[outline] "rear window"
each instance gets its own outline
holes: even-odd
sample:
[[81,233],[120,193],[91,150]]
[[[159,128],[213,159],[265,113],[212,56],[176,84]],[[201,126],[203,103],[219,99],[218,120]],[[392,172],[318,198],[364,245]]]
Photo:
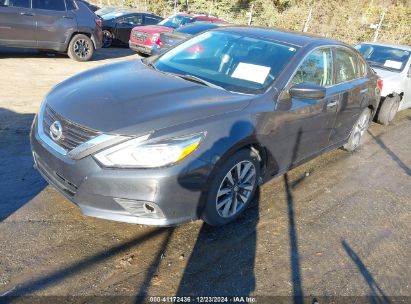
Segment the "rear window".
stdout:
[[33,8],[38,9],[50,10],[57,11],[65,11],[66,9],[64,0],[33,0]]
[[0,8],[1,6],[6,7],[15,7],[26,8],[30,8],[30,0],[0,0]]

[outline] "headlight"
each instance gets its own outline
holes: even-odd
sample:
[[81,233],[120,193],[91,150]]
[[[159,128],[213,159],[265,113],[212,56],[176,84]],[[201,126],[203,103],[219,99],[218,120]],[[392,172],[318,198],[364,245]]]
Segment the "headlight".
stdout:
[[206,133],[198,133],[193,135],[166,140],[158,142],[147,142],[148,135],[129,140],[125,142],[97,153],[94,157],[102,164],[107,167],[134,168],[150,168],[166,166],[177,162],[183,159],[197,149],[201,141],[204,137]]

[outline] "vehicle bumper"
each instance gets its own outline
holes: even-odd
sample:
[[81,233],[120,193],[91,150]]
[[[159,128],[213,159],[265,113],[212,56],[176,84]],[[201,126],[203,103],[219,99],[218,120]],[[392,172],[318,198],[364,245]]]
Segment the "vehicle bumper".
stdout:
[[41,140],[37,132],[36,124],[34,122],[30,137],[35,166],[44,178],[61,193],[80,208],[83,214],[94,217],[117,221],[147,225],[168,226],[179,224],[193,220],[198,219],[202,198],[202,194],[206,190],[208,178],[212,169],[212,165],[193,157],[184,164],[180,164],[162,169],[109,169],[101,167],[91,155],[79,160],[73,160],[58,153]]
[[137,52],[149,55],[151,55],[152,47],[152,46],[143,45],[135,43],[136,42],[129,41],[129,45],[130,49],[131,49]]
[[92,41],[94,45],[95,49],[99,49],[102,48],[103,42],[103,33],[101,28],[97,28],[99,29],[94,30],[92,35],[91,36]]

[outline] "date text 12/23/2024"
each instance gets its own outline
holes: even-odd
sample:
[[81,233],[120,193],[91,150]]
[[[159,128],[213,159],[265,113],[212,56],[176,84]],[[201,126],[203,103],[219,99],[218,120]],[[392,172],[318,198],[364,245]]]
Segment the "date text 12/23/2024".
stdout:
[[257,298],[245,296],[234,296],[230,297],[224,296],[220,297],[216,296],[180,296],[182,297],[176,296],[152,296],[148,299],[150,303],[255,303]]

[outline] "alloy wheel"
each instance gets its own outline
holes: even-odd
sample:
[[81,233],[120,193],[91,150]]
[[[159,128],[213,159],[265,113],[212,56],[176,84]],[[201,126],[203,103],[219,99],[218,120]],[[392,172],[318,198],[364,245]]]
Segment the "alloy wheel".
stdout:
[[360,143],[361,139],[368,127],[369,123],[369,112],[364,112],[360,118],[359,120],[358,120],[353,132],[354,132],[353,137],[353,142],[354,148],[358,147]]
[[87,56],[90,52],[90,47],[87,41],[83,39],[78,39],[74,44],[74,51],[76,55],[80,58],[86,58]]
[[224,218],[232,217],[241,211],[249,201],[256,183],[256,169],[254,165],[251,161],[241,161],[230,169],[223,179],[218,190],[216,200],[216,208],[219,215]]

